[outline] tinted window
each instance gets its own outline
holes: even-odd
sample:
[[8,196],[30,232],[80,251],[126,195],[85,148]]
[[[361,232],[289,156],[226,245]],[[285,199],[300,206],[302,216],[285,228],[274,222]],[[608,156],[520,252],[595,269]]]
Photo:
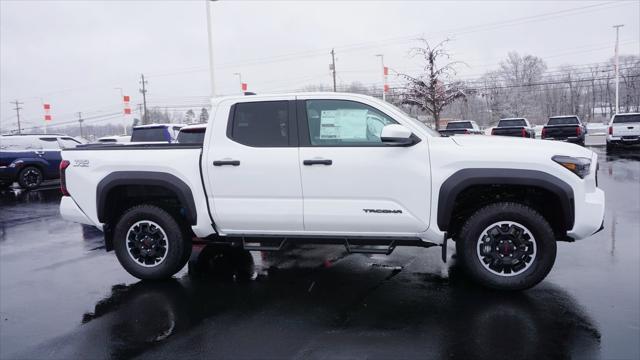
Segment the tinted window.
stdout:
[[548,122],[548,125],[575,125],[579,124],[578,118],[574,117],[564,117],[560,118],[550,118]]
[[447,125],[447,129],[471,129],[472,127],[471,123],[469,122],[457,122],[453,123],[448,123]]
[[525,127],[526,123],[524,119],[510,119],[508,120],[500,120],[498,126],[499,127]]
[[99,139],[98,142],[105,143],[116,143],[117,141],[116,139],[112,138],[109,138],[105,139]]
[[158,127],[156,128],[134,128],[132,133],[131,142],[165,142],[169,141],[168,137],[168,133],[164,127]]
[[309,134],[311,144],[319,146],[328,145],[354,145],[381,144],[381,132],[385,125],[397,123],[395,121],[379,111],[367,105],[358,102],[339,100],[307,100],[306,106]]
[[615,115],[614,118],[613,123],[640,123],[640,114],[635,114],[631,115]]
[[177,140],[178,143],[184,143],[203,144],[205,132],[206,129],[195,129],[181,130],[178,135]]
[[276,147],[289,145],[288,101],[271,101],[269,102],[258,102],[240,103],[236,104],[230,137],[235,141],[245,145],[259,147]]

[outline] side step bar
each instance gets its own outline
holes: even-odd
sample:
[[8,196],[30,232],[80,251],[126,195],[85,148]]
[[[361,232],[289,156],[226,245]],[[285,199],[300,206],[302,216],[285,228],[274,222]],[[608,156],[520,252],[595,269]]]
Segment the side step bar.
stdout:
[[388,238],[366,237],[353,237],[347,238],[341,237],[323,236],[285,237],[246,235],[230,235],[223,237],[216,237],[204,239],[208,243],[225,244],[242,247],[244,249],[250,251],[281,251],[288,243],[298,244],[339,245],[343,245],[348,253],[378,254],[389,255],[399,246],[407,246],[428,248],[437,245],[433,243],[426,242],[418,238]]

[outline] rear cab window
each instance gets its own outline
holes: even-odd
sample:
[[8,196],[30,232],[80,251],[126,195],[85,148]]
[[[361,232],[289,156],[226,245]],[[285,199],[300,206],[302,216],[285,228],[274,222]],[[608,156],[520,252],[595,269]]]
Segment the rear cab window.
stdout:
[[628,123],[640,123],[640,114],[630,114],[626,115],[615,115],[613,119],[613,123],[615,124]]
[[506,119],[504,120],[500,120],[498,124],[498,127],[526,127],[526,123],[525,119]]
[[134,128],[132,134],[131,138],[131,142],[165,142],[169,141],[168,137],[168,133],[165,126],[159,127],[152,127]]
[[579,125],[579,121],[577,117],[555,117],[557,118],[551,117],[553,118],[549,118],[547,125]]
[[471,122],[453,122],[447,124],[447,129],[469,129],[473,128]]

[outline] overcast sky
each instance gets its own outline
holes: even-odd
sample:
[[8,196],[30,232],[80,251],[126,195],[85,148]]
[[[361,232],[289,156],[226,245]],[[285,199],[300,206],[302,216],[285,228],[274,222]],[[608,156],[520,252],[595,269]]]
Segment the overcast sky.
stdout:
[[[370,84],[381,82],[379,54],[383,54],[386,65],[399,72],[417,72],[421,64],[407,55],[419,36],[435,43],[450,37],[449,49],[453,59],[467,63],[469,67],[460,67],[460,78],[475,78],[496,67],[509,51],[535,55],[544,59],[551,70],[565,64],[580,65],[606,61],[613,56],[615,33],[611,25],[624,24],[620,37],[621,54],[640,54],[640,0],[619,2],[589,1],[454,1],[443,2],[321,1],[312,2],[224,1],[211,3],[216,87],[217,94],[239,93],[238,71],[251,90],[261,93],[291,91],[313,84],[331,84],[329,49],[336,47],[338,83],[360,82]],[[42,124],[42,102],[52,104],[53,124],[74,119],[79,110],[86,117],[106,115],[122,111],[119,88],[132,97],[133,106],[142,101],[138,76],[143,72],[148,79],[148,103],[172,109],[205,103],[210,92],[205,1],[5,1],[0,2],[0,133],[15,128],[15,111],[9,102],[17,99],[23,103],[23,128]],[[390,84],[399,81],[393,76],[389,76]]]

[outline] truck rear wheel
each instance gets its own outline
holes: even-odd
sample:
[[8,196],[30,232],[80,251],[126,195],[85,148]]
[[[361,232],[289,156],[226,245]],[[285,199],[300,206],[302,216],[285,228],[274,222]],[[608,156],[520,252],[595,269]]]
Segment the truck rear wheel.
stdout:
[[191,247],[191,241],[179,224],[170,213],[159,207],[145,204],[133,207],[126,211],[115,225],[113,243],[118,260],[128,273],[140,279],[147,280],[157,280],[169,278],[180,270],[186,263]]
[[556,253],[556,241],[551,227],[544,217],[532,208],[521,204],[508,202],[501,202],[488,205],[482,208],[469,217],[463,226],[456,240],[456,248],[458,257],[471,277],[483,286],[501,290],[522,290],[532,287],[544,279],[551,269],[555,261]]

